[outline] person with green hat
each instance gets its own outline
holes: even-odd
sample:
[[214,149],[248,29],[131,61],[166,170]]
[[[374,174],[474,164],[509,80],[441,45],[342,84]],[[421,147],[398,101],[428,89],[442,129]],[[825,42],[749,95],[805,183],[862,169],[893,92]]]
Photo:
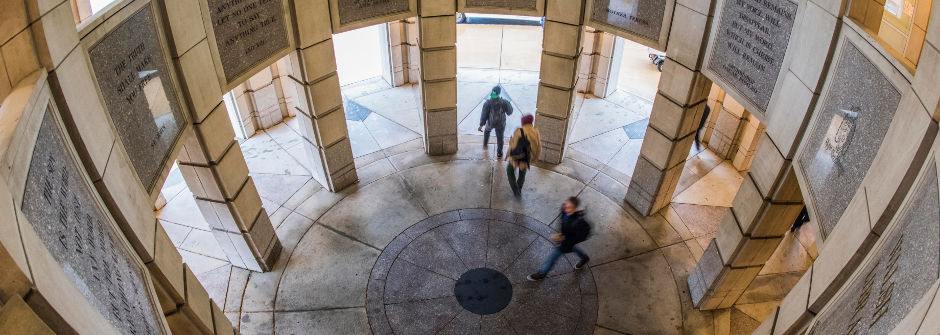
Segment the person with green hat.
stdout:
[[487,148],[491,130],[496,129],[497,155],[498,158],[502,158],[502,154],[504,139],[504,133],[506,121],[506,116],[512,114],[513,109],[509,101],[500,97],[501,87],[498,85],[491,90],[490,98],[484,103],[481,115],[478,131],[484,131],[484,140],[483,145],[485,150]]

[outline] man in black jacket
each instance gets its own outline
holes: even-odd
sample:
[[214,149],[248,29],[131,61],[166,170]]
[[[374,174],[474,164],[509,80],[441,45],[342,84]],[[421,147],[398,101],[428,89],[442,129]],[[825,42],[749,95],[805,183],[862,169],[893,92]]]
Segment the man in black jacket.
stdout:
[[500,96],[501,91],[501,87],[497,85],[491,90],[490,98],[484,103],[479,126],[477,131],[484,131],[484,139],[483,146],[487,147],[491,130],[496,129],[497,153],[497,157],[501,158],[503,153],[504,133],[506,121],[506,116],[512,114],[513,110],[510,102]]
[[561,233],[553,236],[557,245],[547,260],[539,271],[528,276],[526,280],[533,281],[543,280],[551,270],[558,259],[564,254],[575,252],[581,260],[575,265],[575,269],[581,269],[588,263],[589,259],[587,255],[575,245],[586,240],[589,236],[591,228],[589,223],[585,220],[583,211],[579,209],[579,199],[576,197],[569,197],[562,207],[561,220]]

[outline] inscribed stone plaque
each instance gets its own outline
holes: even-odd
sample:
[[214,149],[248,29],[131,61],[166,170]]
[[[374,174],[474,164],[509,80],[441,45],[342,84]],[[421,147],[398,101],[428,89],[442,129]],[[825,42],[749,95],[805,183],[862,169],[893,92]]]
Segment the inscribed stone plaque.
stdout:
[[179,99],[169,74],[170,70],[155,28],[152,8],[149,4],[127,18],[88,50],[99,87],[114,125],[142,184],[150,191],[184,125]]
[[833,307],[819,317],[817,324],[811,329],[810,334],[888,334],[911,310],[929,289],[937,278],[940,270],[940,198],[935,164],[931,164],[928,172],[913,192],[913,197],[900,216],[897,227],[884,237],[881,245],[873,250],[867,265],[859,270],[860,276],[854,278],[846,287],[846,291],[831,303]]
[[722,9],[715,41],[711,45],[710,56],[707,67],[726,83],[734,88],[762,112],[767,110],[786,52],[798,7],[796,2],[785,0],[726,0]]
[[493,8],[516,9],[535,10],[537,9],[537,0],[466,0],[466,7],[484,8],[488,7]]
[[159,317],[145,280],[146,272],[133,260],[136,256],[122,244],[120,232],[114,229],[89,185],[83,169],[73,157],[57,123],[52,117],[53,109],[47,108],[43,117],[29,167],[22,205],[23,212],[46,247],[61,267],[67,277],[91,304],[113,326],[125,334],[154,334],[162,332]]
[[410,12],[410,0],[337,0],[338,8],[338,14],[341,26],[365,20],[391,15]]
[[804,150],[799,157],[800,167],[808,183],[808,187],[815,206],[815,212],[825,237],[830,234],[858,189],[880,147],[900,101],[901,95],[881,71],[854,46],[847,39],[838,58],[838,63],[831,79],[832,83],[819,109]]
[[208,0],[208,7],[214,35],[221,64],[226,82],[230,83],[238,77],[289,46],[285,17],[282,0]]
[[645,38],[655,41],[659,41],[666,8],[666,0],[594,0],[591,17],[593,21],[611,25]]

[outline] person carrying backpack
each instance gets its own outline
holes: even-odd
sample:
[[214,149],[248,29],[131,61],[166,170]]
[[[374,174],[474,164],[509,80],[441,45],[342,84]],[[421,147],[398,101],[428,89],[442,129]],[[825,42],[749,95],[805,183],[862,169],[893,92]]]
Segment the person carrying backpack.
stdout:
[[[521,196],[521,192],[525,178],[526,173],[532,163],[539,159],[541,148],[539,133],[537,129],[533,126],[534,117],[531,115],[524,115],[521,120],[522,126],[516,130],[511,138],[508,152],[509,162],[507,165],[507,173],[511,189],[516,196]],[[518,169],[518,178],[515,176]]]
[[588,255],[578,248],[576,245],[588,239],[591,231],[591,225],[585,220],[583,210],[579,209],[580,200],[576,197],[570,197],[563,205],[561,211],[561,232],[553,236],[556,243],[556,247],[542,267],[538,272],[529,275],[526,279],[530,281],[536,281],[544,279],[554,266],[557,260],[564,254],[574,252],[579,256],[580,260],[575,266],[576,270],[581,269],[588,263],[590,259]]
[[497,85],[491,90],[490,98],[483,105],[478,131],[485,131],[484,136],[483,147],[487,148],[491,130],[496,129],[497,155],[498,158],[502,158],[503,152],[504,132],[506,121],[506,116],[512,114],[513,110],[510,102],[500,96],[501,91],[501,87]]

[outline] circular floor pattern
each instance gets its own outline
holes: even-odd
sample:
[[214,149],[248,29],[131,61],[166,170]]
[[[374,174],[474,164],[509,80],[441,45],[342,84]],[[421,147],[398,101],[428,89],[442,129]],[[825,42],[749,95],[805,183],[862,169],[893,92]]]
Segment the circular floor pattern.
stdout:
[[[373,267],[367,293],[367,315],[374,334],[504,334],[527,333],[550,334],[591,334],[597,318],[597,298],[594,280],[589,268],[573,270],[576,256],[571,255],[561,258],[545,280],[538,282],[527,282],[524,277],[536,270],[552,250],[551,235],[555,232],[545,224],[529,217],[499,210],[475,209],[449,212],[430,217],[408,228],[387,246]],[[476,294],[471,301],[461,293],[464,285],[468,289],[481,284],[483,294]]]
[[512,296],[512,284],[507,277],[497,270],[486,268],[477,268],[465,272],[457,281],[454,287],[454,292],[457,302],[466,310],[479,315],[485,315],[497,313],[505,308],[511,300]]

